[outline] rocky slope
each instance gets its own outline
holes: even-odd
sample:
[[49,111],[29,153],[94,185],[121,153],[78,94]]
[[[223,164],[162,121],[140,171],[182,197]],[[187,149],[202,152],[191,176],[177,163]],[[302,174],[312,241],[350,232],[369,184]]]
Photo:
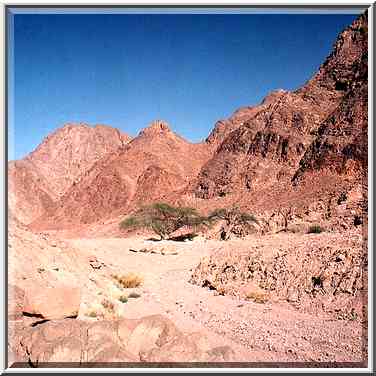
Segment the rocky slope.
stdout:
[[93,164],[106,155],[118,149],[130,141],[130,137],[116,129],[108,126],[98,125],[91,127],[85,124],[67,124],[44,139],[40,146],[26,157],[27,160],[31,161],[45,178],[48,179],[52,191],[59,197],[64,194],[78,177],[90,168]]
[[[207,141],[219,145],[213,157],[204,165],[195,182],[191,185],[190,190],[198,198],[212,201],[214,205],[227,205],[237,202],[248,208],[270,210],[275,209],[279,206],[300,206],[312,203],[312,197],[316,201],[330,195],[339,195],[342,190],[348,191],[361,183],[360,176],[365,176],[367,167],[367,20],[367,15],[362,15],[356,21],[340,34],[334,46],[334,50],[322,65],[317,73],[301,88],[293,92],[278,91],[268,96],[261,105],[241,111],[241,121],[237,123],[230,118],[227,122],[218,123]],[[314,171],[317,176],[316,182],[303,183],[305,177]]]
[[15,215],[25,223],[29,223],[34,219],[42,215],[48,207],[52,206],[52,202],[57,201],[71,186],[84,173],[97,161],[126,144],[131,138],[115,129],[107,126],[99,125],[92,127],[85,124],[67,124],[44,139],[37,149],[19,161],[13,161],[9,163],[9,191],[10,195],[9,206]]
[[46,179],[42,176],[37,168],[28,160],[10,161],[8,167],[8,205],[9,211],[21,221],[26,224],[32,222],[32,220],[42,215],[53,203],[54,192],[52,191]]
[[62,228],[82,224],[92,223],[113,215],[124,214],[136,206],[152,200],[163,199],[167,194],[185,187],[192,177],[196,176],[200,168],[210,156],[210,149],[204,144],[191,144],[172,132],[167,124],[162,121],[155,121],[124,147],[97,162],[85,173],[81,175],[80,180],[71,187],[60,199],[48,214],[42,217],[33,223],[33,228]]

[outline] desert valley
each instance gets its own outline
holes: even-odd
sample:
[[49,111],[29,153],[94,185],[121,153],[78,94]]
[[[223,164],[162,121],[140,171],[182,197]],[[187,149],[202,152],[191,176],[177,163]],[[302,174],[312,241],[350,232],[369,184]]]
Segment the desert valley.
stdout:
[[[173,132],[166,121],[156,120],[133,138],[108,125],[67,124],[46,137],[35,150],[22,159],[8,162],[8,362],[28,367],[71,364],[76,366],[168,362],[211,364],[288,364],[304,366],[311,361],[362,367],[367,360],[367,288],[368,166],[367,130],[368,81],[367,14],[362,14],[339,35],[330,54],[313,77],[296,91],[277,90],[271,93],[257,106],[239,108],[227,119],[219,120],[204,142],[192,144]],[[144,208],[155,205],[170,212],[180,207],[201,219],[219,217],[213,223],[190,227],[188,222],[171,230],[159,240],[160,230],[120,225]]]

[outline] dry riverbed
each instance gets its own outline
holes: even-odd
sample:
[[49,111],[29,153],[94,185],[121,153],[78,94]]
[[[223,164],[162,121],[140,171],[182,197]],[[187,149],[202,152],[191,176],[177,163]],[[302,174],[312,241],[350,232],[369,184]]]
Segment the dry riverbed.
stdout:
[[[262,241],[272,246],[296,241],[302,237],[310,235],[280,234],[260,238],[222,242],[200,238],[189,242],[153,241],[146,241],[140,238],[70,239],[69,243],[80,250],[94,256],[106,266],[93,271],[91,278],[95,278],[95,273],[106,273],[106,268],[117,275],[133,273],[142,277],[143,283],[139,287],[128,290],[141,295],[136,298],[130,298],[122,305],[121,316],[127,318],[138,318],[153,314],[162,314],[170,318],[179,329],[187,332],[198,331],[207,335],[211,343],[217,346],[228,345],[235,351],[237,360],[247,362],[305,362],[309,361],[330,362],[364,362],[363,346],[365,339],[364,327],[361,320],[340,320],[326,314],[312,314],[298,310],[284,300],[272,300],[262,303],[242,299],[238,297],[218,295],[215,291],[195,285],[189,282],[193,272],[202,258],[224,248],[234,249],[254,246]],[[103,294],[100,287],[97,294]]]

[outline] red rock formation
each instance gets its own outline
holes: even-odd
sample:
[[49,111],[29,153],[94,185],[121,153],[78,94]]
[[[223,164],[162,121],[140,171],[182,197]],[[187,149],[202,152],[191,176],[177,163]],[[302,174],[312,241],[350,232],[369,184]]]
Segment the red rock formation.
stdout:
[[85,124],[67,124],[44,139],[40,146],[26,157],[27,160],[31,161],[40,172],[48,181],[52,191],[59,197],[66,192],[77,178],[91,167],[96,162],[104,156],[116,150],[128,142],[130,138],[116,129],[108,126],[98,125],[91,127]]
[[28,160],[21,160],[17,161],[11,161],[8,166],[8,207],[12,214],[23,223],[30,223],[33,219],[42,215],[53,203],[54,194],[50,188],[47,180],[43,177],[35,166]]
[[33,224],[33,228],[68,228],[77,224],[86,224],[101,220],[112,215],[124,214],[141,202],[160,199],[170,193],[185,186],[196,175],[203,164],[209,157],[209,150],[205,144],[192,144],[173,133],[165,122],[155,121],[148,127],[141,131],[138,136],[117,152],[99,161],[89,170],[81,176],[80,181],[73,185],[61,198],[47,216],[43,216]]
[[[26,186],[25,181],[32,181],[33,198],[29,198],[27,189],[14,190],[17,194],[12,199],[13,206],[25,202],[31,203],[22,214],[27,222],[39,216],[33,223],[33,228],[66,228],[106,221],[128,213],[140,204],[161,200],[190,205],[207,210],[235,204],[257,212],[278,210],[282,207],[297,207],[306,212],[308,206],[322,200],[322,207],[329,207],[340,193],[358,189],[365,179],[367,167],[367,42],[367,14],[361,16],[339,35],[332,52],[314,76],[301,88],[293,92],[278,90],[269,94],[259,106],[239,108],[229,119],[219,121],[203,144],[191,144],[172,132],[165,121],[155,121],[130,142],[115,129],[103,127],[67,126],[51,135],[25,160],[34,167],[32,177],[18,178],[20,186]],[[19,210],[13,210],[16,215],[20,215]]]
[[[228,121],[218,123],[207,141],[210,143],[219,140],[215,154],[202,169],[191,189],[198,198],[209,199],[228,196],[227,202],[241,202],[245,205],[255,206],[256,202],[265,206],[286,204],[290,196],[290,205],[294,205],[297,196],[309,203],[312,198],[306,198],[307,189],[329,189],[326,179],[299,191],[299,178],[308,171],[316,170],[318,174],[324,174],[324,167],[328,167],[335,172],[339,185],[330,189],[339,190],[343,173],[352,175],[355,171],[361,175],[366,169],[367,143],[367,16],[363,15],[340,34],[334,46],[334,50],[322,65],[317,73],[300,89],[293,92],[279,91],[265,98],[261,105],[242,112],[241,122],[235,124],[231,117]],[[316,190],[316,199],[320,195]]]
[[93,127],[83,124],[67,124],[44,139],[37,149],[20,161],[10,162],[9,167],[9,207],[19,219],[25,223],[29,223],[34,219],[42,215],[48,207],[69,189],[71,185],[97,161],[126,144],[130,140],[128,136],[111,127],[100,125]]

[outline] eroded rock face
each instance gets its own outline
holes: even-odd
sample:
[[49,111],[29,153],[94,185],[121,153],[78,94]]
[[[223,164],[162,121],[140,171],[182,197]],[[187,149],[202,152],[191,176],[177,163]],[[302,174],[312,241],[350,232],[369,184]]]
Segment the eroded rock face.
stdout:
[[207,141],[218,145],[213,157],[203,167],[190,189],[197,198],[208,200],[215,206],[239,204],[246,209],[257,210],[275,210],[279,207],[298,207],[320,200],[327,200],[339,194],[341,190],[349,191],[358,185],[366,183],[367,165],[367,76],[368,72],[367,59],[367,14],[361,16],[340,34],[334,46],[333,51],[313,77],[301,88],[293,92],[279,91],[271,94],[258,106],[240,111],[240,121],[234,117],[218,123]]
[[8,169],[8,208],[17,219],[23,223],[28,224],[34,219],[45,213],[53,204],[55,196],[49,185],[47,180],[43,177],[38,169],[28,160],[21,160],[19,161],[13,161],[9,162]]
[[93,164],[106,155],[115,151],[123,146],[130,141],[130,137],[116,129],[108,126],[101,125],[91,126],[82,124],[67,124],[44,139],[37,149],[28,155],[26,159],[31,161],[41,173],[48,181],[52,191],[59,197],[75,182],[77,178],[90,168]]
[[239,244],[230,246],[224,246],[212,252],[210,256],[202,259],[200,263],[193,272],[191,279],[192,283],[214,290],[221,294],[227,294],[250,299],[263,303],[269,299],[284,300],[289,302],[308,311],[317,308],[332,312],[340,306],[356,307],[359,317],[362,313],[362,303],[366,304],[363,293],[367,290],[367,252],[364,248],[362,234],[356,233],[342,235],[338,234],[318,234],[290,236],[286,235],[284,239],[275,240],[271,237],[261,237],[251,249],[246,249]]
[[91,168],[93,164],[102,158],[124,146],[130,139],[127,135],[114,128],[102,125],[91,127],[85,124],[67,124],[45,138],[41,144],[35,150],[20,161],[10,161],[9,166],[9,205],[15,216],[22,222],[28,224],[45,213],[48,209],[52,209],[56,201],[74,184],[78,181],[81,175]]
[[175,362],[216,361],[231,360],[233,353],[229,347],[211,348],[203,336],[198,333],[185,334],[178,330],[170,320],[160,315],[154,315],[135,320],[129,320],[103,321],[91,323],[70,319],[51,321],[32,327],[13,327],[13,338],[19,339],[10,346],[15,361],[26,361],[33,367],[41,366],[45,363],[73,363],[77,366],[101,362],[105,363],[116,362]]

